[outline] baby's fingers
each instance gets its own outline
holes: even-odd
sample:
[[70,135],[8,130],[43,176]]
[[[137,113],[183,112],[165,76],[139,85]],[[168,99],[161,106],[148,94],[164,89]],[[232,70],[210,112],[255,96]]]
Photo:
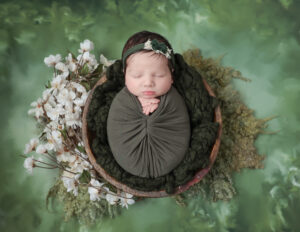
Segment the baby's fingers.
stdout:
[[150,99],[150,102],[153,104],[158,104],[160,101],[160,99],[154,98],[155,99]]
[[152,104],[154,105],[151,105],[150,110],[151,114],[154,110],[156,110],[158,106],[157,104]]
[[150,114],[149,113],[149,107],[144,107],[143,109],[143,113],[146,115]]

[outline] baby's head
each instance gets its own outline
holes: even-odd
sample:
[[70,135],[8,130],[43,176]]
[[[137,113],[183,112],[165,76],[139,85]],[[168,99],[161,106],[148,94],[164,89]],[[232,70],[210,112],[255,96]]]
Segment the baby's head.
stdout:
[[147,98],[154,98],[167,93],[171,87],[173,80],[172,74],[173,70],[173,53],[172,48],[168,41],[165,38],[158,34],[146,31],[142,31],[135,34],[128,39],[122,51],[123,69],[125,76],[125,84],[131,93],[138,97]]

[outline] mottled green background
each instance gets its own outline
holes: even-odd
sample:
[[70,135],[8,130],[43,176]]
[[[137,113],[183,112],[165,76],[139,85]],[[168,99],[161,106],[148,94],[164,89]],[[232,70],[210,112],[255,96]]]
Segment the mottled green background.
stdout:
[[[300,46],[300,0],[204,0],[128,1],[114,0],[92,1],[0,1],[0,71],[1,117],[0,220],[0,231],[138,231],[300,231],[300,160],[299,156],[300,122]],[[51,70],[44,65],[43,60],[47,55],[59,53],[65,56],[68,49],[76,53],[80,42],[87,38],[95,42],[95,53],[98,57],[102,53],[111,59],[119,59],[123,44],[131,34],[144,29],[161,33],[169,39],[176,52],[181,52],[189,48],[197,47],[202,50],[204,57],[217,57],[224,54],[223,64],[241,71],[244,76],[250,78],[252,82],[246,83],[236,80],[234,84],[249,107],[255,110],[258,119],[274,115],[280,116],[269,123],[268,131],[281,130],[277,135],[264,135],[259,137],[256,144],[260,154],[266,154],[265,166],[264,170],[245,170],[235,174],[234,179],[238,194],[229,202],[208,203],[200,199],[193,199],[187,208],[179,208],[173,199],[152,199],[132,206],[117,219],[100,222],[93,228],[87,228],[74,221],[64,222],[62,212],[60,208],[47,212],[45,204],[45,197],[56,176],[55,172],[44,170],[34,170],[34,176],[28,176],[23,167],[23,158],[19,157],[30,138],[37,136],[34,121],[27,116],[30,103],[40,97],[45,83],[51,76]]]

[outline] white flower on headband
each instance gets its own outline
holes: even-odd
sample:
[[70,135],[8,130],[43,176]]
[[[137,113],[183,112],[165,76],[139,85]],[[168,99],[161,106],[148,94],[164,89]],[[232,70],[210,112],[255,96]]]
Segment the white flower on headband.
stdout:
[[151,41],[149,38],[146,43],[145,41],[144,48],[144,49],[149,50],[153,50],[151,43]]
[[170,55],[172,51],[172,49],[167,48],[166,58],[167,57],[169,59],[171,59],[171,56]]
[[151,41],[149,38],[144,44],[144,49],[148,50],[152,50],[156,53],[158,53],[162,54],[166,56],[166,58],[171,59],[171,55],[172,49],[170,49],[162,42],[160,42],[155,39]]

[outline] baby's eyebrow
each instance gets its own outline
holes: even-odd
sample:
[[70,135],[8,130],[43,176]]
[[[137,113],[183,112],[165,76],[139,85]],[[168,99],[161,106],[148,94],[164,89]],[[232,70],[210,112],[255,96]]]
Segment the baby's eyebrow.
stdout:
[[131,74],[142,74],[140,73],[142,72],[133,70],[128,72]]
[[140,72],[140,70],[134,69],[130,69],[130,68],[126,71],[131,72]]

